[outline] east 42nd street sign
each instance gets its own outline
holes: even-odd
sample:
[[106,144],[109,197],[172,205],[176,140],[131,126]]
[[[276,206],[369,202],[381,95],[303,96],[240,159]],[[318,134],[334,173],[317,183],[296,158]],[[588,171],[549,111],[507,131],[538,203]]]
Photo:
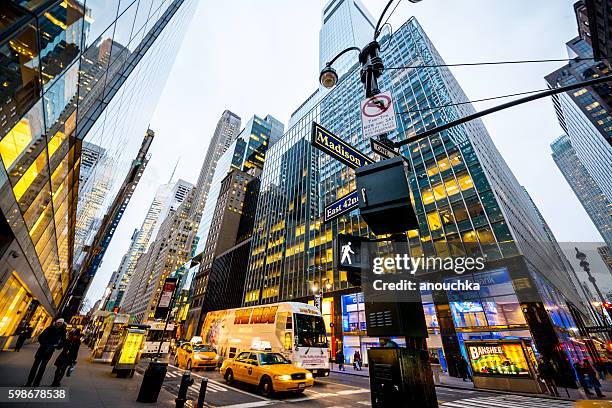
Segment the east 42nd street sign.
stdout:
[[351,211],[359,207],[359,195],[357,191],[353,191],[330,204],[325,207],[324,214],[324,222],[330,221],[340,216],[341,215]]

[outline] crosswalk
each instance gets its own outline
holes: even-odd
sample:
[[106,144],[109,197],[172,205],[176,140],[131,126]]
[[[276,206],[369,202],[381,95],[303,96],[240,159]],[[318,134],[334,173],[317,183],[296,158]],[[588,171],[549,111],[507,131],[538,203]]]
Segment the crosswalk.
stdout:
[[[210,392],[214,393],[219,392],[226,392],[229,390],[223,386],[219,383],[215,381],[209,379],[207,386],[207,393]],[[176,385],[177,389],[180,385],[180,380],[183,374],[183,371],[173,370],[168,370],[166,374],[166,378],[179,380],[179,383]],[[194,391],[195,393],[199,393],[200,381],[196,381],[194,384],[189,387],[189,391]],[[201,377],[193,375],[191,376],[199,377]]]
[[440,405],[441,407],[448,408],[515,408],[519,407],[542,408],[573,408],[573,402],[567,401],[517,395],[501,395],[497,396],[493,396],[477,397],[457,400],[450,402],[446,402]]

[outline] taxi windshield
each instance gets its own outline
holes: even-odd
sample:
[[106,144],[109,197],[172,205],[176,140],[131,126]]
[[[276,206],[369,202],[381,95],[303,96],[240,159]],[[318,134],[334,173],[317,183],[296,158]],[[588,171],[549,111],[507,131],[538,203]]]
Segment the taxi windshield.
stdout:
[[289,364],[291,363],[280,354],[276,353],[263,353],[259,355],[260,364],[263,365],[285,364]]
[[205,345],[198,344],[193,346],[193,350],[196,352],[214,352],[214,350],[212,347]]

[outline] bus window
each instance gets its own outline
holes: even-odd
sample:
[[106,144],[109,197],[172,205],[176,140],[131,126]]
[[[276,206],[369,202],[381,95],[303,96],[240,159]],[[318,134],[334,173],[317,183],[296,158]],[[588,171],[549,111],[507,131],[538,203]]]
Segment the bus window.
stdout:
[[284,341],[284,348],[287,350],[292,350],[292,337],[290,332],[286,332],[285,334]]
[[287,317],[286,326],[285,328],[288,330],[291,330],[292,328],[292,317],[290,313]]
[[295,325],[296,327],[295,331],[297,340],[297,345],[303,347],[328,347],[324,321],[321,316],[317,316],[295,313]]

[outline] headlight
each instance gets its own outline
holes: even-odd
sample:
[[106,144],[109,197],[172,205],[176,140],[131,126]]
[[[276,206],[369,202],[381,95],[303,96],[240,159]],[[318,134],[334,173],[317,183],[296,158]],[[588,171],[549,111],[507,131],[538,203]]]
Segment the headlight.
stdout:
[[313,377],[312,373],[308,372],[306,375],[306,379],[312,379]]
[[220,359],[220,355],[217,354],[215,357],[215,359],[218,359],[216,360]]
[[290,381],[291,379],[291,375],[278,375],[277,374],[276,379],[283,381]]

